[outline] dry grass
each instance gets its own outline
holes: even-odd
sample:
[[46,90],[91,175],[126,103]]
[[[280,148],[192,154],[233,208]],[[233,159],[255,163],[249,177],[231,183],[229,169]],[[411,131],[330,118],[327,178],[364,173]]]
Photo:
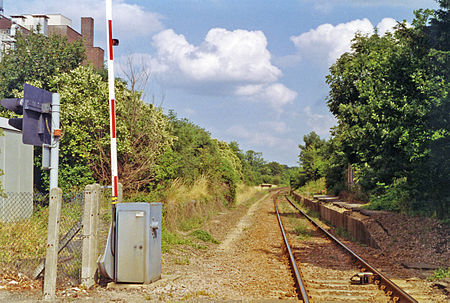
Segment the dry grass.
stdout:
[[187,231],[200,227],[212,214],[225,208],[223,201],[217,198],[206,176],[201,176],[194,184],[189,185],[178,179],[174,180],[166,193],[166,197],[164,200],[164,213],[165,227],[170,231],[178,230]]
[[40,258],[45,256],[46,248],[48,213],[48,208],[43,208],[35,212],[29,219],[28,219],[13,223],[0,223],[0,266],[4,269],[8,267],[15,267],[25,263],[32,263],[31,266],[36,265]]
[[320,179],[307,182],[307,183],[298,190],[302,195],[312,198],[314,196],[312,195],[321,194],[326,194],[326,185],[325,180],[324,178],[320,178]]
[[244,184],[240,184],[237,188],[237,193],[236,204],[239,205],[257,197],[258,197],[263,193],[267,192],[269,190],[265,189],[261,189],[261,187],[257,186],[249,186]]

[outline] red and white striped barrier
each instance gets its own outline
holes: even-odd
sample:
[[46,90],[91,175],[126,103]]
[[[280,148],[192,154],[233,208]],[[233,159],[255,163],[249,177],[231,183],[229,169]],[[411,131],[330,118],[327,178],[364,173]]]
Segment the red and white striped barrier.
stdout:
[[111,162],[112,184],[112,202],[113,204],[117,203],[118,189],[118,180],[117,157],[116,125],[115,106],[114,76],[113,46],[112,29],[112,0],[106,0],[106,18],[107,32],[108,66],[109,97],[110,117],[110,126],[111,148]]

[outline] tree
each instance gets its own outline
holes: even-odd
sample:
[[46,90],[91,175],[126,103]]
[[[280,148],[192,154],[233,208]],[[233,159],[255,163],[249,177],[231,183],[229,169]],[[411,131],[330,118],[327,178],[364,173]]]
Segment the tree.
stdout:
[[0,64],[0,97],[5,98],[14,97],[14,90],[22,91],[25,82],[34,81],[39,81],[44,89],[49,89],[49,81],[51,77],[57,73],[62,73],[67,72],[79,66],[85,60],[85,50],[81,41],[76,41],[70,44],[66,37],[57,35],[45,36],[39,33],[32,33],[25,36],[19,32],[15,36],[16,41],[14,47],[3,54]]
[[231,147],[226,143],[213,139],[208,132],[186,119],[178,119],[174,112],[170,112],[169,117],[172,128],[171,133],[175,138],[174,144],[163,156],[158,164],[159,172],[159,187],[164,187],[165,183],[177,178],[184,180],[187,184],[192,184],[201,177],[205,177],[209,180],[211,188],[220,189],[215,193],[223,196],[229,204],[235,203],[236,194],[236,186],[239,181],[241,172],[240,160],[234,153]]
[[[330,109],[338,120],[338,125],[334,130],[338,145],[348,161],[354,165],[361,188],[375,197],[400,188],[403,193],[396,202],[402,210],[435,210],[440,218],[448,213],[448,198],[449,194],[448,177],[450,173],[448,156],[450,131],[448,118],[449,106],[448,62],[449,56],[449,49],[436,50],[430,47],[435,44],[443,48],[446,44],[441,38],[448,34],[449,27],[427,27],[430,11],[418,11],[412,29],[400,24],[394,34],[364,36],[359,34],[353,39],[352,52],[341,56],[331,68],[327,80],[330,90],[327,102]],[[435,22],[443,22],[437,14]],[[448,18],[448,6],[447,13],[442,14]]]
[[[49,81],[50,90],[58,92],[61,96],[61,121],[65,136],[61,139],[60,150],[61,157],[60,172],[61,184],[67,188],[81,186],[94,180],[102,184],[110,184],[110,150],[108,90],[108,83],[91,67],[81,66],[69,72],[53,76]],[[143,102],[136,93],[129,90],[124,82],[115,80],[116,102],[116,123],[119,179],[125,190],[130,191],[148,190],[148,185],[156,179],[156,164],[158,160],[172,144],[174,138],[170,133],[170,126],[167,118],[161,110]]]
[[262,152],[256,152],[252,150],[247,150],[244,155],[244,160],[246,164],[243,166],[244,172],[244,179],[247,184],[254,185],[259,184],[264,182],[262,176],[266,171],[265,166],[266,162],[262,157]]
[[320,138],[315,132],[311,132],[303,137],[305,144],[303,145],[299,145],[300,151],[299,157],[301,172],[306,175],[307,180],[316,180],[320,178],[325,176],[325,171],[328,164],[327,160],[329,157],[329,151],[327,141]]
[[[148,58],[142,56],[137,54],[132,55],[127,55],[124,59],[119,61],[119,66],[122,73],[128,85],[132,92],[136,92],[140,94],[140,98],[143,100],[147,100],[147,94],[151,73],[151,69]],[[163,94],[159,103],[157,107],[161,107],[164,101],[164,94]],[[151,97],[151,104],[155,106],[155,97],[153,94]]]

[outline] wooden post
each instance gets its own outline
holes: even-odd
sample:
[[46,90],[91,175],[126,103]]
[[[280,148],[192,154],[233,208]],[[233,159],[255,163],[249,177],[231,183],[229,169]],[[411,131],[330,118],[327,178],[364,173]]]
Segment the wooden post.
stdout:
[[89,288],[95,284],[95,277],[97,265],[96,263],[97,259],[97,249],[98,237],[97,232],[99,220],[100,196],[100,185],[96,184],[85,186],[85,197],[82,236],[83,240],[82,247],[82,261],[81,280],[81,284]]
[[54,300],[56,293],[57,264],[59,241],[59,223],[61,210],[62,198],[62,190],[59,188],[52,188],[50,194],[49,210],[48,231],[47,248],[45,265],[44,284],[44,295],[43,293],[44,300]]

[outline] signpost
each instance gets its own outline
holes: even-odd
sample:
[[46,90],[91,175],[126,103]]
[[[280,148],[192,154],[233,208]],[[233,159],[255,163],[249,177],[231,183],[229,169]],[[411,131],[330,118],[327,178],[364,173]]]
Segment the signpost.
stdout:
[[60,124],[60,95],[56,93],[52,93],[43,89],[35,87],[26,83],[24,86],[24,98],[13,98],[1,100],[1,105],[5,108],[23,116],[22,118],[11,118],[7,121],[10,125],[22,131],[22,142],[25,144],[42,147],[42,169],[50,169],[50,190],[58,186],[59,139],[61,135]]
[[24,86],[24,98],[20,98],[4,99],[0,102],[2,106],[18,114],[23,114],[23,118],[10,118],[7,123],[16,128],[22,130],[22,143],[36,146],[42,146],[42,165],[43,169],[50,169],[50,193],[48,226],[47,249],[45,264],[45,272],[43,292],[45,300],[54,300],[56,291],[57,260],[59,243],[59,226],[62,198],[62,190],[58,188],[59,141],[61,135],[60,122],[60,95],[26,84]]

